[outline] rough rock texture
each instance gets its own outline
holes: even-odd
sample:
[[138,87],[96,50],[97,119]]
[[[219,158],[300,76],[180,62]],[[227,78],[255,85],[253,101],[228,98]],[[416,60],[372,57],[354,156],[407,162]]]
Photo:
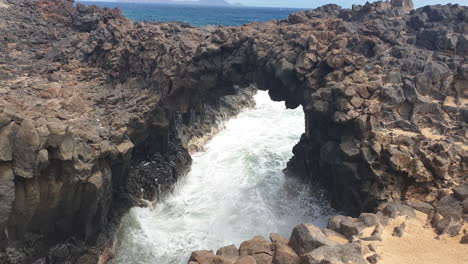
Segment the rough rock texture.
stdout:
[[[32,256],[42,255],[50,245],[72,236],[92,244],[104,245],[119,217],[128,207],[154,200],[184,173],[190,165],[188,150],[198,150],[207,136],[215,132],[220,113],[234,114],[249,103],[247,89],[253,84],[260,89],[268,90],[272,100],[283,101],[291,108],[302,106],[306,117],[306,132],[294,150],[295,156],[288,165],[288,172],[323,182],[336,206],[355,216],[389,200],[414,200],[428,204],[417,208],[434,208],[432,223],[440,233],[456,234],[460,232],[460,224],[467,219],[463,188],[452,190],[468,182],[467,122],[468,118],[468,8],[456,5],[429,6],[406,13],[413,7],[410,0],[398,0],[355,6],[350,10],[331,5],[290,15],[288,19],[233,27],[194,28],[184,24],[170,23],[135,23],[125,18],[120,11],[72,4],[72,0],[0,0],[0,229],[0,245],[12,263],[21,262],[21,255]],[[361,224],[349,219],[337,222],[347,237],[362,234],[373,222],[370,216]],[[15,244],[27,240],[38,251],[24,253]],[[271,261],[274,253],[258,253],[254,261]],[[238,94],[239,101],[219,98]],[[246,257],[239,263],[251,263],[253,258]],[[386,208],[391,213],[399,208]],[[79,248],[80,243],[69,242]],[[50,263],[61,263],[51,258]]]
[[[299,264],[321,264],[325,263],[344,264],[352,263],[359,264],[378,263],[380,256],[369,250],[371,241],[375,241],[376,230],[389,226],[392,220],[403,217],[408,219],[416,217],[414,209],[404,204],[392,202],[384,204],[376,213],[363,213],[357,218],[338,216],[331,218],[328,224],[328,230],[309,224],[299,224],[293,230],[289,240],[282,238],[277,234],[272,234],[270,238],[271,242],[260,236],[257,236],[250,240],[243,242],[238,250],[232,246],[228,246],[230,259],[239,263],[248,263]],[[189,264],[215,263],[215,256],[210,251],[194,251]],[[357,232],[350,234],[347,228],[342,227],[350,223],[357,227],[366,226],[371,232]],[[246,256],[251,256],[250,262],[247,262]],[[197,261],[193,256],[203,256],[203,258],[199,257]],[[223,248],[218,251],[223,251],[227,248]]]

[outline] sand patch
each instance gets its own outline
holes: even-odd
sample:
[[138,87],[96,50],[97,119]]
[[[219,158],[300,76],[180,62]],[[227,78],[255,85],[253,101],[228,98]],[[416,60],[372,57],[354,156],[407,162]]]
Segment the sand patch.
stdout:
[[423,128],[422,130],[421,128],[421,133],[427,138],[434,140],[441,140],[445,138],[444,136],[435,134],[433,131],[434,131],[434,129],[428,128]]
[[[436,239],[437,235],[432,228],[425,227],[425,221],[428,217],[423,214],[418,214],[418,218],[406,220],[404,216],[394,220],[386,227],[382,237],[383,242],[372,242],[376,247],[377,252],[382,258],[381,264],[460,264],[464,264],[468,263],[468,245],[459,243],[461,235],[455,238],[444,236]],[[406,229],[402,238],[391,236],[395,227],[400,225],[406,223]]]
[[0,8],[9,8],[9,6],[6,2],[5,0],[0,0]]
[[460,106],[464,107],[468,106],[468,99],[464,98],[458,98],[458,100],[453,96],[447,96],[444,102],[444,105],[454,107],[460,107]]

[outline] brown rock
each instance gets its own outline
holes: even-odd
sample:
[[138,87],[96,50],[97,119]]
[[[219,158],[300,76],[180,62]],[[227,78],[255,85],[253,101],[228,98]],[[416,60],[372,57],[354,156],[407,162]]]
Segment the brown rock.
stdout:
[[256,254],[260,254],[264,253],[272,255],[272,243],[261,236],[256,236],[252,239],[247,241],[242,242],[239,248],[240,256],[252,255]]
[[196,251],[192,252],[191,256],[189,260],[190,261],[195,261],[199,263],[200,264],[215,264],[215,262],[213,260],[214,255],[213,251],[203,250],[201,251]]
[[257,264],[256,259],[251,256],[244,256],[242,257],[233,263],[234,264]]
[[282,244],[288,244],[288,239],[284,237],[279,234],[275,233],[271,233],[273,234],[270,234],[270,239],[273,243]]
[[231,245],[229,246],[223,247],[217,250],[216,255],[224,257],[228,259],[234,260],[238,258],[239,256],[239,250],[235,245]]
[[300,259],[298,255],[287,245],[283,243],[277,243],[276,246],[273,258],[273,264],[298,264],[300,263]]

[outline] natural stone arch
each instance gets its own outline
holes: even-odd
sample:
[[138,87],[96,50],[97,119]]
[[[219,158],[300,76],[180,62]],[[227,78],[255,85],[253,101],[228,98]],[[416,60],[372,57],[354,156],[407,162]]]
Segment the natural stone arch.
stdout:
[[[172,129],[179,113],[201,112],[206,104],[214,103],[223,95],[233,93],[236,86],[245,87],[252,83],[271,92],[272,99],[285,101],[288,107],[303,106],[306,118],[306,132],[294,150],[295,156],[288,167],[310,179],[323,181],[328,188],[337,206],[352,214],[371,209],[381,201],[413,198],[431,202],[454,186],[467,180],[466,113],[468,68],[467,8],[455,5],[426,7],[405,15],[406,1],[392,1],[395,6],[380,2],[347,10],[331,5],[290,15],[289,19],[234,27],[195,28],[175,23],[135,23],[125,18],[119,11],[79,5],[75,7],[67,0],[47,1],[8,0],[8,10],[0,6],[1,18],[9,27],[0,28],[0,57],[9,70],[0,79],[1,85],[6,84],[11,101],[0,98],[0,132],[9,135],[0,139],[5,147],[0,154],[0,170],[7,184],[1,183],[9,197],[3,199],[0,226],[10,225],[11,234],[32,231],[47,236],[58,230],[92,241],[118,212],[110,209],[111,204],[124,204],[123,209],[136,204],[131,199],[140,194],[121,189],[127,179],[146,183],[144,177],[128,177],[132,159],[144,159],[156,153],[160,154],[154,161],[162,171],[180,174],[186,169],[188,152],[179,145],[173,146],[175,134]],[[82,109],[80,104],[64,109],[36,108],[42,111],[29,111],[32,103],[47,103],[49,99],[59,99],[65,104],[69,98],[61,98],[58,91],[61,85],[73,87],[81,97],[88,97]],[[40,143],[22,146],[35,156],[22,156],[10,131],[33,122],[32,134],[39,133]],[[181,168],[177,172],[166,162],[169,155]],[[59,207],[43,198],[42,191],[59,203]],[[36,229],[34,219],[42,220],[44,231]],[[52,181],[57,178],[70,185],[64,188]],[[10,83],[10,78],[24,85],[19,89]],[[50,224],[67,220],[73,223],[61,226]],[[26,207],[21,204],[25,197],[32,197]],[[14,166],[28,172],[15,174]],[[21,23],[38,25],[36,27],[21,27]],[[65,207],[64,214],[53,214]],[[28,84],[21,80],[26,72]],[[0,245],[6,237],[0,233]],[[13,53],[11,43],[18,45]],[[51,211],[39,210],[40,205]],[[51,120],[40,120],[43,115]]]
[[[102,65],[125,82],[139,80],[138,84],[168,94],[163,106],[170,111],[190,111],[233,91],[235,86],[246,87],[253,83],[261,90],[269,90],[272,100],[285,101],[287,107],[294,108],[302,104],[306,116],[307,132],[295,150],[296,157],[290,162],[290,168],[322,181],[327,185],[337,206],[355,214],[375,207],[379,201],[391,199],[407,199],[413,195],[427,195],[434,186],[460,182],[467,151],[460,147],[467,141],[455,135],[461,131],[452,125],[461,121],[467,97],[456,90],[466,82],[466,35],[462,25],[466,24],[466,8],[458,6],[422,8],[410,15],[401,16],[408,9],[395,0],[392,4],[379,2],[356,7],[352,10],[342,9],[335,5],[329,5],[313,10],[293,14],[286,20],[250,24],[238,27],[217,27],[213,29],[185,28],[180,25],[162,23],[130,30],[125,38],[117,40],[102,39],[102,43],[118,43],[107,53],[95,48],[91,56],[98,65]],[[454,36],[435,33],[431,26],[441,21],[443,29],[453,32]],[[445,102],[455,97],[458,103],[449,105]],[[453,58],[449,65],[444,54],[449,53]],[[436,40],[427,39],[428,34],[437,34]],[[125,54],[116,54],[123,47]],[[427,133],[434,125],[436,131]],[[132,39],[139,40],[132,44]]]

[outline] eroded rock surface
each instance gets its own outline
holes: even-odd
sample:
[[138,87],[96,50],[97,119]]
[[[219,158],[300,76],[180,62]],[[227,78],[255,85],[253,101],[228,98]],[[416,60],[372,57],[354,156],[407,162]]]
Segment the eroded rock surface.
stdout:
[[[15,263],[42,255],[50,245],[72,236],[93,245],[105,246],[120,215],[129,207],[151,201],[161,195],[160,189],[170,191],[172,185],[190,166],[188,151],[199,150],[203,142],[218,129],[218,122],[251,105],[251,84],[268,91],[273,100],[284,101],[289,108],[302,106],[306,116],[306,130],[295,151],[287,171],[325,184],[336,206],[355,216],[389,200],[414,200],[418,207],[433,213],[432,223],[440,233],[456,234],[467,217],[464,185],[468,180],[467,118],[468,96],[468,8],[459,5],[429,6],[408,12],[412,7],[411,1],[399,0],[355,6],[350,10],[331,5],[290,15],[288,19],[233,27],[194,28],[188,25],[173,23],[136,23],[127,19],[117,10],[77,5],[68,0],[1,0],[0,5],[0,154],[0,229],[0,246],[7,249],[0,257]],[[339,222],[339,231],[346,237],[364,234],[373,223],[372,217],[364,216],[361,224],[350,219]],[[270,251],[240,258],[237,263],[271,262],[275,254]],[[22,252],[15,243],[28,240],[38,252]],[[50,256],[61,254],[56,247],[44,261],[60,263]],[[84,253],[76,248],[69,255],[77,261]],[[67,248],[81,247],[72,241]],[[283,248],[281,254],[291,252]]]

